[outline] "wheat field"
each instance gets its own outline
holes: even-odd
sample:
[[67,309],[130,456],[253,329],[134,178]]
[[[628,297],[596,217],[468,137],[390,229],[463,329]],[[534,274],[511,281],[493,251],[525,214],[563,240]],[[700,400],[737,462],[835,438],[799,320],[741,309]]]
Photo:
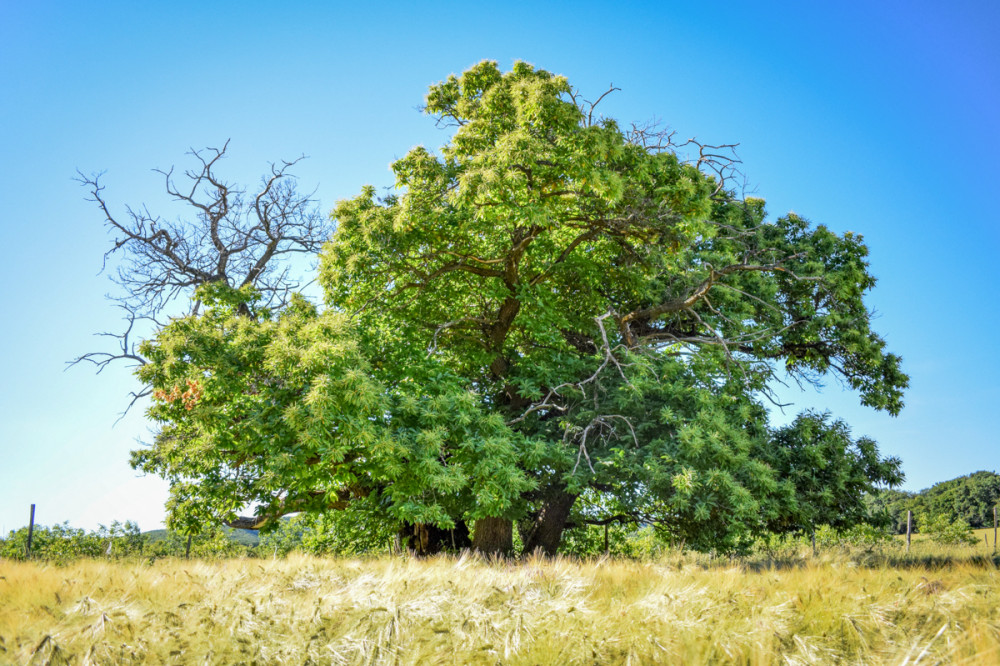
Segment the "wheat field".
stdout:
[[0,560],[0,662],[16,664],[687,664],[716,663],[755,664],[1000,664],[1000,580],[993,558],[958,553],[861,557],[841,552],[773,560],[722,560],[679,554],[654,562],[554,559],[489,562],[473,557],[329,559],[293,555],[287,558],[207,561],[164,560],[135,562],[79,561],[63,565]]

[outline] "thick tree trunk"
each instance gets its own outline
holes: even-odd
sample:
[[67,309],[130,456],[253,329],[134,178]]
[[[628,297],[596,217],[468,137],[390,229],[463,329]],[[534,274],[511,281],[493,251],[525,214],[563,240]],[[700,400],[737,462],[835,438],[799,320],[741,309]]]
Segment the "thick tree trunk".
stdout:
[[526,553],[533,553],[537,550],[541,550],[545,554],[551,556],[556,554],[570,511],[578,496],[566,492],[560,488],[548,495],[534,521],[524,535],[524,545]]
[[429,524],[406,524],[400,531],[401,540],[410,551],[418,556],[427,556],[443,552],[460,550],[470,548],[472,545],[467,524],[462,521],[456,521],[455,529],[443,529]]
[[476,520],[472,545],[477,552],[488,555],[510,556],[513,551],[513,522],[503,518],[489,517]]

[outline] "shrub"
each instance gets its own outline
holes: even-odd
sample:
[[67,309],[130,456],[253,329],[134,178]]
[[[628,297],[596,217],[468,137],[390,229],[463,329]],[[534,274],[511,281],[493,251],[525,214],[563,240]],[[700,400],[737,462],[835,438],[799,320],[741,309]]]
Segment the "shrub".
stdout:
[[[640,559],[654,559],[666,552],[668,547],[651,526],[640,527],[615,523],[608,526],[608,551],[609,555]],[[604,527],[596,524],[565,530],[559,549],[559,553],[581,557],[591,557],[605,554],[604,538]]]
[[816,538],[817,546],[826,547],[843,547],[860,548],[866,550],[870,550],[893,543],[893,539],[890,529],[885,527],[879,527],[867,524],[859,524],[849,528],[837,530],[827,525],[820,526],[816,531]]
[[396,528],[388,522],[372,520],[364,511],[353,506],[348,509],[321,514],[299,514],[283,521],[272,531],[261,534],[257,553],[262,556],[283,556],[295,551],[316,555],[355,555],[387,552],[396,535]]
[[928,519],[921,527],[921,532],[937,543],[945,545],[958,545],[962,544],[975,545],[978,541],[974,535],[970,526],[964,519],[950,520],[946,514],[938,514]]
[[[64,561],[81,557],[124,557],[142,554],[145,544],[145,540],[136,523],[129,521],[122,523],[115,521],[109,527],[100,525],[98,530],[89,532],[81,528],[71,528],[67,522],[49,527],[38,525],[33,528],[31,557],[38,559]],[[12,559],[25,559],[29,528],[24,527],[17,530],[11,531],[5,539],[0,540],[0,557]]]

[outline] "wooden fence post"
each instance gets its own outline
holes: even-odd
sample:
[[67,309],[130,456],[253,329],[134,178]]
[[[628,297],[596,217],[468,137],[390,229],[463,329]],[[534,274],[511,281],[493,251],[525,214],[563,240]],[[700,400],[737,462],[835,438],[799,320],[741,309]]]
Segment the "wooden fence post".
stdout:
[[998,514],[997,507],[995,506],[993,507],[994,527],[994,540],[993,549],[994,555],[997,551],[997,542],[998,520]]
[[31,504],[30,507],[29,529],[27,538],[25,554],[26,558],[30,557],[33,533],[35,514],[35,504]]
[[908,510],[907,515],[907,521],[906,544],[906,550],[909,554],[911,544],[912,522],[912,510]]
[[605,523],[604,528],[604,551],[605,555],[609,555],[609,527],[608,523]]

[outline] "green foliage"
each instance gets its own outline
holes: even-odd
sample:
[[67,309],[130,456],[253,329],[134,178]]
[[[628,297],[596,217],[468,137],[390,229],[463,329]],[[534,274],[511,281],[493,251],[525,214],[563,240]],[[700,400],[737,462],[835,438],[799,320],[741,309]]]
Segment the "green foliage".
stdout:
[[[171,480],[170,527],[191,534],[204,524],[233,521],[241,508],[254,505],[259,525],[280,531],[271,548],[282,551],[295,541],[277,517],[298,511],[321,517],[301,533],[302,547],[325,553],[367,548],[406,524],[472,528],[480,517],[533,522],[554,502],[581,497],[577,517],[653,525],[671,540],[701,550],[741,551],[769,529],[798,530],[823,522],[845,528],[864,519],[863,493],[902,479],[897,459],[882,459],[871,439],[852,440],[844,423],[805,413],[790,428],[771,430],[762,399],[779,373],[806,382],[833,373],[858,392],[861,403],[896,414],[908,379],[871,324],[863,296],[874,286],[862,237],[813,225],[795,214],[769,220],[762,200],[742,198],[704,162],[687,163],[662,135],[626,130],[583,104],[564,78],[519,62],[507,73],[486,61],[429,89],[425,112],[455,130],[438,155],[418,146],[393,164],[397,190],[379,198],[372,186],[335,207],[336,232],[321,253],[320,276],[327,303],[323,310],[297,297],[278,312],[269,311],[253,291],[211,284],[197,291],[205,306],[198,314],[173,320],[140,348],[149,362],[136,372],[154,391],[149,415],[163,427],[150,447],[133,453],[133,466]],[[592,536],[583,528],[568,547],[586,551]]]
[[257,552],[259,556],[285,556],[293,551],[315,555],[356,555],[386,553],[391,551],[395,540],[396,531],[391,524],[379,521],[378,517],[365,512],[352,505],[345,510],[314,514],[303,513],[281,521],[277,529],[263,534]]
[[922,526],[921,533],[926,535],[935,542],[944,545],[959,545],[963,544],[976,545],[979,541],[972,532],[968,523],[961,519],[954,521],[944,514],[938,514],[924,520]]
[[764,451],[759,454],[777,473],[782,485],[789,489],[788,503],[769,524],[771,530],[804,533],[811,532],[815,526],[826,525],[835,530],[841,530],[868,523],[879,525],[885,522],[881,514],[872,512],[864,499],[882,486],[892,486],[902,482],[901,461],[896,457],[882,458],[875,442],[868,438],[852,439],[847,424],[839,420],[831,421],[830,415],[807,412],[798,416],[792,424],[774,431]]
[[888,488],[866,494],[864,501],[870,515],[886,526],[896,534],[905,534],[907,526],[907,510],[914,510],[916,493]]
[[869,501],[872,510],[885,513],[898,534],[906,533],[906,511],[913,511],[914,530],[923,531],[924,522],[931,516],[945,516],[949,522],[965,521],[972,529],[992,527],[994,520],[993,508],[1000,504],[1000,475],[994,472],[980,471],[939,483],[918,493],[914,493],[892,490],[884,490],[873,495]]
[[[608,555],[616,557],[626,557],[634,559],[650,560],[660,558],[670,547],[652,526],[641,527],[627,526],[615,523],[608,526]],[[559,548],[559,553],[581,557],[597,557],[605,554],[604,527],[599,525],[588,525],[570,529],[565,532]]]
[[[168,526],[182,532],[196,532],[200,525],[229,520],[246,502],[257,502],[260,515],[278,516],[291,511],[320,511],[334,506],[344,508],[346,495],[370,496],[392,520],[450,525],[456,518],[506,510],[529,483],[511,463],[511,441],[520,439],[497,418],[489,416],[454,376],[430,361],[409,369],[424,376],[388,386],[372,376],[367,362],[359,351],[346,316],[331,311],[321,314],[300,299],[276,318],[254,320],[209,302],[205,315],[174,320],[142,348],[151,363],[139,369],[139,376],[154,386],[154,403],[149,415],[165,424],[153,447],[134,452],[133,466],[172,479]],[[441,463],[447,449],[450,465]]]
[[[49,527],[36,525],[32,532],[31,558],[35,559],[65,561],[82,557],[128,557],[142,554],[145,542],[135,522],[127,521],[123,523],[115,521],[108,527],[100,524],[98,531],[91,531],[71,527],[68,523],[58,524]],[[29,527],[23,527],[9,533],[7,537],[0,540],[0,557],[11,559],[25,559]]]
[[915,504],[924,512],[946,515],[951,521],[963,520],[973,528],[993,527],[993,508],[1000,503],[1000,476],[994,472],[979,471],[972,474],[936,484],[919,494],[920,500]]
[[845,529],[837,529],[829,525],[821,525],[816,531],[816,542],[818,546],[823,548],[836,547],[870,550],[887,547],[895,544],[891,531],[885,528],[865,523],[860,523]]
[[187,547],[188,538],[185,534],[170,530],[166,531],[162,538],[148,541],[142,554],[152,557],[183,557],[188,554],[192,557],[204,559],[224,559],[254,555],[257,551],[255,546],[242,541],[235,535],[233,530],[217,527],[205,529],[191,536],[190,553]]
[[[183,557],[187,551],[187,535],[169,530],[161,530],[154,533],[142,534],[135,523],[130,521],[123,523],[116,521],[109,526],[102,525],[94,531],[71,527],[67,522],[49,527],[36,525],[32,534],[31,558],[36,559],[63,562],[84,558]],[[251,555],[255,553],[255,547],[227,528],[210,527],[202,530],[191,538],[190,556],[194,557],[219,559]],[[28,529],[24,527],[10,532],[6,538],[0,540],[0,558],[25,559]]]

